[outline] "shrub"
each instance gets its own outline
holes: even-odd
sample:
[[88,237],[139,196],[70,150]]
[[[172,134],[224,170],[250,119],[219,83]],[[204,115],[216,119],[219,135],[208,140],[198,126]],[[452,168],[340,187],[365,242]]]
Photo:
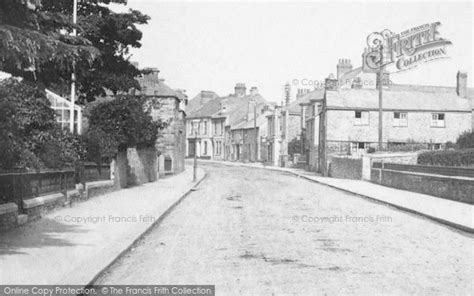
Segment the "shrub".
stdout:
[[8,79],[0,82],[0,146],[2,153],[2,157],[0,157],[0,169],[13,169],[38,168],[42,166],[41,159],[37,156],[39,149],[48,142],[50,132],[56,125],[54,112],[50,107],[50,103],[44,90],[36,85],[26,82],[21,82],[15,79]]
[[463,149],[474,148],[474,131],[467,131],[463,133],[458,137],[456,142],[458,147],[461,149]]
[[158,131],[166,125],[160,120],[154,121],[150,114],[151,107],[146,108],[145,102],[145,98],[130,96],[120,96],[113,100],[100,103],[91,110],[89,118],[89,132],[87,133],[88,151],[88,158],[96,162],[100,160],[113,158],[119,150],[124,150],[130,147],[144,148],[145,147],[154,147],[158,135]]
[[427,165],[450,166],[474,166],[474,149],[464,149],[462,150],[456,150],[434,151],[430,151],[424,152],[418,155],[418,164]]

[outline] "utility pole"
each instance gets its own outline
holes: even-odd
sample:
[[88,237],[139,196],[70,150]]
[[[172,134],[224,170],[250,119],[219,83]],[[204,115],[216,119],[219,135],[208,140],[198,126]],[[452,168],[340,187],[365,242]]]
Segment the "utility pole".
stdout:
[[378,146],[379,150],[382,150],[383,146],[383,65],[384,61],[383,56],[383,47],[384,46],[380,45],[380,63],[378,75],[377,79],[379,91],[379,117],[378,138]]
[[257,103],[255,99],[254,102],[254,125],[255,143],[255,157],[254,159],[256,163],[258,160],[258,139],[259,139],[257,131]]
[[[74,111],[75,103],[75,97],[76,87],[75,82],[76,78],[75,71],[75,61],[71,61],[73,62],[73,72],[71,75],[71,95],[70,116],[70,133],[74,133],[74,117],[75,109]],[[77,0],[73,0],[73,24],[76,25],[77,21]],[[72,34],[75,38],[77,36],[77,32],[75,27],[73,30]]]
[[[197,180],[197,132],[195,128],[194,129],[195,123],[194,121],[193,123],[194,141],[194,154],[193,171],[193,182],[196,182]],[[198,130],[199,128],[199,122],[198,124]]]

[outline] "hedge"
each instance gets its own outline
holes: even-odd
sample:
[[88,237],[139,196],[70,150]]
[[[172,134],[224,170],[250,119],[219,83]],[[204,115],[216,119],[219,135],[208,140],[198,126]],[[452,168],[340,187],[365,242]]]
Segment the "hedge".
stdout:
[[423,152],[418,155],[418,164],[427,165],[450,166],[474,166],[474,149],[463,149],[459,150],[455,150],[433,151]]

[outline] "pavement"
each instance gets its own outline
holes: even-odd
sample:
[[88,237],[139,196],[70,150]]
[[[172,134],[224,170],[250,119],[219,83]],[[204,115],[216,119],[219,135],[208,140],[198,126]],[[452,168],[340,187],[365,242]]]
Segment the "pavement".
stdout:
[[202,160],[198,161],[202,163],[217,163],[232,166],[241,166],[272,170],[290,173],[296,176],[364,197],[369,199],[387,204],[403,210],[419,214],[436,221],[450,226],[463,231],[474,233],[474,206],[469,204],[459,202],[436,197],[429,195],[403,190],[393,188],[376,184],[362,180],[355,180],[324,177],[318,174],[306,171],[301,169],[285,168],[270,166],[265,166],[260,163],[247,163],[220,161]]
[[209,176],[173,210],[159,226],[154,228],[128,252],[113,264],[94,284],[149,284],[216,285],[216,295],[430,295],[471,295],[474,272],[473,234],[455,230],[418,215],[364,199],[347,192],[291,175],[275,171],[208,163],[199,163]]
[[[128,250],[153,226],[159,224],[162,220],[196,185],[192,180],[192,167],[186,165],[186,170],[182,173],[164,178],[154,182],[105,194],[66,208],[62,208],[46,214],[39,220],[0,234],[0,285],[39,284],[50,284],[87,285],[122,254]],[[198,169],[198,181],[205,178],[204,170]]]

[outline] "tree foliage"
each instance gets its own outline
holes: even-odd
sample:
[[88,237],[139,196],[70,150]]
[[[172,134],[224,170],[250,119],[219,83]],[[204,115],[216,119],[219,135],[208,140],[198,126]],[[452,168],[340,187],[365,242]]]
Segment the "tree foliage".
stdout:
[[61,13],[42,11],[40,7],[31,7],[20,0],[1,0],[0,5],[0,70],[8,72],[15,76],[19,76],[29,80],[38,80],[48,83],[52,82],[43,71],[54,66],[56,77],[68,77],[72,72],[72,60],[88,64],[92,63],[99,55],[99,50],[92,46],[91,42],[82,36],[74,37],[68,34],[74,27],[70,17]]
[[151,116],[148,110],[144,108],[144,102],[145,98],[130,96],[119,96],[115,100],[103,102],[94,107],[91,111],[89,118],[89,128],[87,137],[89,142],[89,159],[97,162],[113,158],[119,150],[124,150],[130,147],[144,148],[145,147],[154,147],[159,131],[166,125],[161,120],[154,121]]
[[463,133],[462,133],[457,139],[456,143],[458,147],[458,148],[463,149],[474,148],[474,131],[467,131]]
[[22,169],[46,167],[51,168],[70,166],[84,155],[84,149],[78,137],[60,129],[55,120],[55,113],[50,107],[50,103],[43,88],[28,81],[19,81],[15,79],[9,79],[0,82],[0,149],[3,154],[0,160],[0,169]]
[[[93,101],[97,96],[104,96],[107,89],[115,94],[120,91],[127,91],[132,87],[140,89],[134,78],[140,73],[136,67],[130,63],[130,49],[140,47],[142,34],[137,25],[147,24],[149,17],[134,9],[124,13],[113,12],[106,4],[113,2],[126,4],[126,0],[99,0],[79,1],[77,26],[72,23],[73,0],[41,0],[41,5],[33,9],[24,4],[22,0],[1,0],[0,5],[0,69],[29,80],[38,81],[62,94],[68,93],[72,73],[74,68],[76,74],[77,88],[81,100]],[[77,38],[70,35],[73,29],[77,30]]]

